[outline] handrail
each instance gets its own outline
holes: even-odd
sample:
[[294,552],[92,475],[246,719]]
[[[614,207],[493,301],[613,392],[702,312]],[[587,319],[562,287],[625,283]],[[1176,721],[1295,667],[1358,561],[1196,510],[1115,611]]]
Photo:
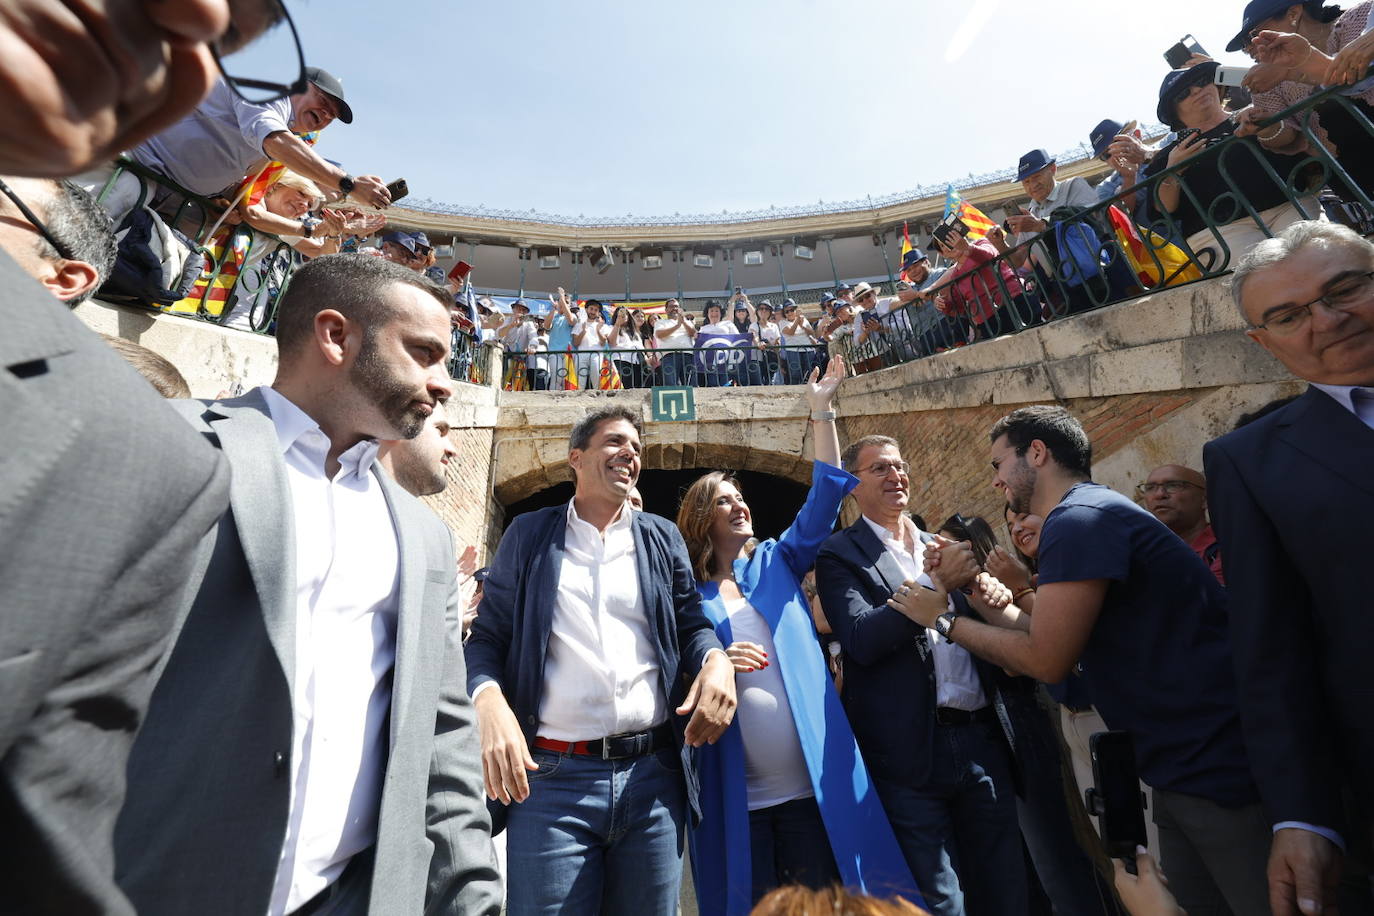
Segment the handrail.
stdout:
[[610,348],[524,351],[507,350],[503,353],[501,387],[508,391],[612,390],[653,387],[661,385],[705,388],[720,387],[752,387],[802,384],[814,366],[824,365],[827,347],[823,344],[789,345],[780,342],[776,344],[739,343],[727,346],[672,348]]

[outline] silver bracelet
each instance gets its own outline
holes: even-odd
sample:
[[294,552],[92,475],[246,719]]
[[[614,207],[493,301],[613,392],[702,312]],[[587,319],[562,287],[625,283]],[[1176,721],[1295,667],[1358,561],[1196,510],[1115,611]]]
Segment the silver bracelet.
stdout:
[[837,416],[835,410],[826,410],[824,411],[813,411],[810,415],[810,419],[817,422],[826,421],[834,421]]

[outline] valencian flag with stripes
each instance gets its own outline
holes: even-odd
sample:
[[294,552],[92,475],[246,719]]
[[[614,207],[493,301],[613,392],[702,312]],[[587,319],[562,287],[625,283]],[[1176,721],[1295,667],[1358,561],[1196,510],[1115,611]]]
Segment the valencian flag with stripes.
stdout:
[[973,204],[963,200],[951,183],[947,188],[947,192],[944,215],[948,217],[952,212],[969,227],[968,239],[975,240],[984,238],[995,223]]
[[[204,245],[208,255],[208,263],[186,297],[166,307],[166,311],[184,314],[202,314],[217,318],[222,314],[248,254],[254,233],[246,224],[222,226]],[[248,206],[258,205],[285,170],[285,164],[272,160],[255,175],[245,178],[236,191],[234,200]],[[319,130],[296,135],[312,147],[318,139]]]

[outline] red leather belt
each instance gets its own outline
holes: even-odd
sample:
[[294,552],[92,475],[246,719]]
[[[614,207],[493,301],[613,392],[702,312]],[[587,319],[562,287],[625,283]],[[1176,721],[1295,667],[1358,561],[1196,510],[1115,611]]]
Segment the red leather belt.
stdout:
[[674,746],[674,739],[671,727],[665,724],[645,732],[612,736],[600,739],[571,742],[537,736],[533,743],[535,748],[560,753],[591,757],[607,760],[626,759],[642,756]]

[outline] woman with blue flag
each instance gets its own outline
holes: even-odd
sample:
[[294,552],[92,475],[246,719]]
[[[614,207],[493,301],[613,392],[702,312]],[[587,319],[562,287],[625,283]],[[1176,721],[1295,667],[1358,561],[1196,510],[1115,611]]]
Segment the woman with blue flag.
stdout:
[[739,704],[733,724],[717,743],[699,750],[702,820],[689,837],[699,911],[704,916],[744,916],[769,889],[794,882],[820,888],[834,883],[880,896],[899,894],[918,904],[922,902],[862,759],[821,651],[801,582],[833,528],[843,498],[859,481],[839,467],[840,451],[832,403],[846,366],[835,356],[822,379],[814,368],[806,382],[816,454],[811,490],[794,523],[776,540],[755,541],[749,509],[733,476],[717,471],[699,478],[685,493],[676,520],[687,544],[704,609],[735,666]]

